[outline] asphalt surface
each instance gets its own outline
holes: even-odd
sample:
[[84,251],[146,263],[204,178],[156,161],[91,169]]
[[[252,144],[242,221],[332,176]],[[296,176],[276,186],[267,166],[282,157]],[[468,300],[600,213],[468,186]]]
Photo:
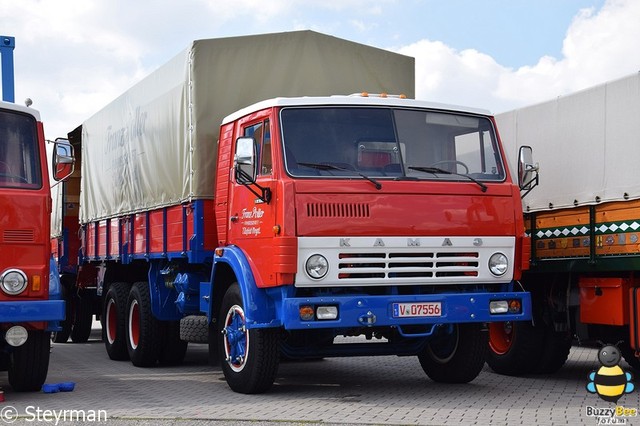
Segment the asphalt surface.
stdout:
[[[247,425],[363,425],[597,425],[599,418],[587,415],[588,408],[615,408],[616,404],[607,402],[586,390],[589,372],[598,369],[597,349],[574,346],[567,363],[557,374],[518,378],[496,375],[486,366],[477,379],[466,385],[446,385],[433,382],[424,374],[416,357],[375,357],[329,358],[317,361],[281,363],[276,382],[270,392],[259,395],[236,394],[229,389],[219,368],[207,365],[207,345],[190,345],[184,365],[176,367],[136,368],[127,361],[112,361],[108,359],[97,330],[93,331],[91,340],[85,344],[53,344],[47,383],[76,382],[73,392],[45,393],[16,393],[9,388],[6,372],[0,372],[0,386],[4,391],[5,401],[0,403],[0,423],[25,424],[70,424],[74,423],[120,425]],[[640,409],[640,391],[621,396],[617,406]],[[640,424],[640,417],[614,417],[615,424]],[[619,365],[629,371],[625,362]]]

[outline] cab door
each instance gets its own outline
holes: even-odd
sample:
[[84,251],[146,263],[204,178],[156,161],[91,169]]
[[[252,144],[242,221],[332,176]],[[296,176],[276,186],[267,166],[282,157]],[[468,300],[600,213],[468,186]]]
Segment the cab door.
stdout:
[[[276,220],[276,188],[272,162],[271,123],[268,115],[257,116],[253,115],[243,122],[240,122],[234,143],[234,159],[247,154],[238,151],[238,138],[252,138],[254,142],[255,158],[254,174],[256,183],[245,183],[232,169],[231,178],[229,208],[230,216],[228,234],[229,243],[241,248],[255,267],[254,274],[258,286],[271,286],[276,284],[276,279],[270,254],[272,250]],[[270,197],[260,196],[270,192]]]

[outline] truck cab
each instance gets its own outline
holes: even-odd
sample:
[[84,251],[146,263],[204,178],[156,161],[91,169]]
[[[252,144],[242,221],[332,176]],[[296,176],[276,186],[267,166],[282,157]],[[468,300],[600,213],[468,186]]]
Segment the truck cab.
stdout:
[[8,370],[10,383],[15,391],[38,391],[46,379],[50,350],[50,332],[57,329],[59,321],[64,319],[64,303],[60,298],[59,280],[56,267],[52,264],[49,239],[51,203],[43,127],[37,110],[2,101],[0,105],[0,202],[2,208],[0,215],[0,334],[0,356],[2,367]]
[[[521,255],[527,246],[521,212],[519,188],[511,180],[492,119],[485,110],[463,109],[399,98],[364,96],[338,96],[314,98],[280,98],[260,103],[227,117],[222,125],[219,147],[216,213],[219,248],[214,259],[213,294],[228,293],[219,301],[223,370],[232,388],[242,391],[253,368],[247,345],[251,333],[270,335],[265,330],[279,325],[285,332],[279,347],[287,357],[387,354],[417,355],[426,373],[436,381],[467,382],[476,377],[484,364],[483,349],[486,345],[484,322],[530,320],[528,293],[515,291],[514,285],[529,257]],[[336,344],[336,339],[359,336],[382,344]],[[223,281],[225,276],[234,276],[240,285]]]

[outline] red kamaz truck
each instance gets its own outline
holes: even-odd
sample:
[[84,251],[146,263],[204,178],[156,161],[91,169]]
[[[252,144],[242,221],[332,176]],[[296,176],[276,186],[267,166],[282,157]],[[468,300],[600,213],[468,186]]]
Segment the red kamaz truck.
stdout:
[[[52,261],[49,243],[51,202],[45,140],[42,123],[38,111],[14,104],[13,51],[16,40],[12,37],[1,36],[0,41],[0,50],[2,54],[2,86],[3,100],[0,105],[0,368],[8,371],[8,380],[15,391],[35,391],[40,389],[47,376],[50,352],[50,332],[57,330],[58,322],[64,319],[64,301],[60,300],[60,287],[56,266]],[[72,166],[72,153],[69,145],[57,146],[58,160],[54,172],[57,179],[69,173]]]
[[280,357],[293,358],[396,354],[417,356],[426,374],[438,382],[469,382],[477,376],[484,365],[487,341],[485,322],[530,320],[530,297],[515,284],[529,258],[518,188],[506,164],[493,119],[486,111],[440,105],[384,95],[320,96],[330,90],[350,94],[355,88],[413,95],[413,59],[311,32],[197,41],[185,52],[128,91],[68,135],[81,154],[81,172],[78,193],[65,193],[67,212],[79,212],[81,244],[77,286],[89,303],[94,288],[107,352],[112,359],[130,359],[137,367],[181,362],[188,341],[208,341],[212,358],[219,358],[228,386],[240,393],[264,392],[275,382]]
[[542,172],[541,184],[524,198],[525,224],[532,241],[530,269],[520,282],[533,295],[533,322],[492,324],[488,364],[496,371],[512,375],[555,372],[564,365],[573,342],[600,342],[618,345],[624,358],[636,371],[640,371],[638,325],[640,318],[639,297],[640,180],[636,178],[637,160],[640,154],[640,73],[632,75],[566,96],[496,116],[509,155],[515,165],[518,145],[531,145]]

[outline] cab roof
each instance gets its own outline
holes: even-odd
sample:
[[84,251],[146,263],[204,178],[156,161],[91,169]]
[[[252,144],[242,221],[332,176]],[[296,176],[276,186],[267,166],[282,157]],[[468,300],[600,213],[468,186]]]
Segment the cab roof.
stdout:
[[24,113],[31,115],[38,121],[41,121],[40,115],[39,111],[33,109],[29,107],[24,106],[9,102],[0,101],[0,109],[7,109]]
[[229,115],[222,120],[223,125],[263,109],[273,107],[304,106],[367,106],[400,107],[418,108],[483,115],[491,115],[490,111],[483,109],[410,99],[403,98],[396,96],[391,96],[383,97],[379,95],[371,95],[365,96],[359,94],[355,95],[338,95],[323,97],[281,97],[265,100],[248,106]]

